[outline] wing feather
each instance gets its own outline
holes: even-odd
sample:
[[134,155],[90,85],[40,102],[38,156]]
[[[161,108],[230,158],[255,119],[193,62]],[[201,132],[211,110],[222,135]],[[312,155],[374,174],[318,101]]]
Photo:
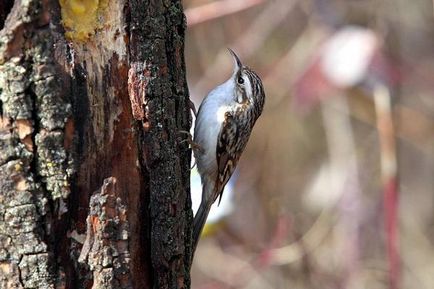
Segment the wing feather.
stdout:
[[217,144],[216,153],[218,168],[216,183],[215,187],[216,191],[215,199],[219,198],[219,205],[222,197],[224,187],[229,180],[235,169],[241,154],[247,142],[247,139],[243,139],[242,129],[246,129],[241,125],[243,122],[238,121],[234,112],[226,112],[224,121],[218,137]]

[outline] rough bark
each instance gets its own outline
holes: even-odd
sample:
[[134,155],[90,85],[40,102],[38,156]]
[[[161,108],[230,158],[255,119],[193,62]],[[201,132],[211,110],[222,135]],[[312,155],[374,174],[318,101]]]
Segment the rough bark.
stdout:
[[179,130],[188,130],[191,123],[183,53],[185,22],[180,1],[122,1],[110,0],[82,2],[84,7],[76,6],[77,1],[16,0],[13,6],[11,0],[0,3],[0,40],[0,288],[189,288],[190,252],[192,215],[189,194],[189,176],[190,152],[186,143],[180,143]]
[[90,211],[87,220],[87,225],[86,238],[80,253],[79,262],[88,264],[90,269],[93,273],[93,287],[100,288],[132,288],[131,268],[131,258],[128,247],[128,243],[130,239],[130,230],[128,220],[126,213],[126,208],[117,197],[118,192],[117,181],[113,178],[107,178],[100,190],[99,190],[92,195],[90,202]]

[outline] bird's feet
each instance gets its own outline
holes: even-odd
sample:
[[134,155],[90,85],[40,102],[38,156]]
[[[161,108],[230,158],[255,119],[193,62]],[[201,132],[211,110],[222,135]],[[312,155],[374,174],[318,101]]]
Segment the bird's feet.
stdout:
[[[183,134],[187,134],[187,138],[181,141],[181,143],[186,142],[188,143],[195,154],[200,153],[203,151],[202,147],[197,143],[193,141],[193,138],[190,132],[181,130],[182,131],[178,131]],[[192,170],[196,165],[198,163],[195,161],[193,165],[190,169]]]
[[179,132],[187,135],[187,138],[181,141],[181,143],[186,142],[188,143],[194,152],[198,152],[201,153],[203,152],[203,148],[197,143],[193,141],[193,138],[190,132],[188,131],[180,130]]

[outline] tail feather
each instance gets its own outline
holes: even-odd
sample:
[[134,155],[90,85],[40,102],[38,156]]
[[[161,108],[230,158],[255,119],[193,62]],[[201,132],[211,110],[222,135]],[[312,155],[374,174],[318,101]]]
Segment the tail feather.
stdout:
[[202,202],[194,218],[193,234],[192,239],[193,247],[192,249],[193,255],[195,251],[202,231],[207,219],[210,210],[210,206],[209,206],[203,202]]

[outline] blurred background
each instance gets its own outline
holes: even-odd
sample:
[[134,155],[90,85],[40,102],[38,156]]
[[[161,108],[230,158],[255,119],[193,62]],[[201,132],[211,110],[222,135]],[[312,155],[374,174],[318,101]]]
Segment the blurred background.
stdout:
[[[226,48],[231,47],[242,60],[262,77],[267,97],[264,112],[258,121],[235,174],[225,191],[222,204],[214,210],[198,247],[192,272],[193,288],[322,288],[389,288],[434,288],[434,32],[433,1],[423,0],[184,0],[188,26],[186,41],[186,55],[188,79],[191,97],[198,107],[204,96],[213,88],[227,79],[232,72],[232,59]],[[192,194],[196,204],[200,198],[200,181],[196,171],[192,171]]]

